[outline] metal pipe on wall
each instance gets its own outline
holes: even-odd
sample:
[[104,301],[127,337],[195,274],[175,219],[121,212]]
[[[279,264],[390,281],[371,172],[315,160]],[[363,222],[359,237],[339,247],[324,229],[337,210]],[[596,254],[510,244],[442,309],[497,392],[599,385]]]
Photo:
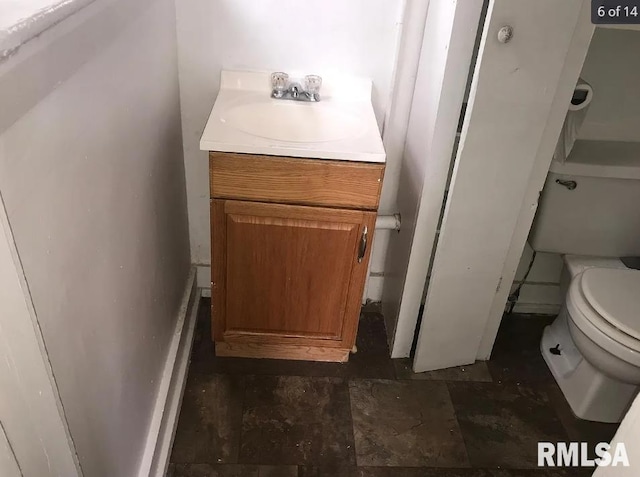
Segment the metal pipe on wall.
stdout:
[[400,214],[395,214],[391,215],[381,215],[377,216],[375,226],[376,230],[393,230],[400,231],[401,223],[401,219]]

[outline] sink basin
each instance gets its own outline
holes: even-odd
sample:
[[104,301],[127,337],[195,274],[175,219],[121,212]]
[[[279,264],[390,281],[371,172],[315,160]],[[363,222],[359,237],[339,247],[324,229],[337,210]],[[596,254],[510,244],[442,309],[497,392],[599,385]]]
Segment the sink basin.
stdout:
[[277,141],[300,143],[318,143],[335,141],[358,137],[363,134],[364,130],[362,123],[355,115],[343,110],[338,106],[323,102],[313,103],[269,99],[265,101],[230,106],[220,117],[220,121],[238,130],[251,135]]
[[348,161],[384,163],[386,157],[377,121],[371,101],[372,85],[370,80],[345,76],[326,76],[323,81],[322,98],[320,102],[303,102],[271,98],[271,84],[270,73],[263,72],[222,71],[220,79],[220,89],[200,140],[200,147],[203,151]]

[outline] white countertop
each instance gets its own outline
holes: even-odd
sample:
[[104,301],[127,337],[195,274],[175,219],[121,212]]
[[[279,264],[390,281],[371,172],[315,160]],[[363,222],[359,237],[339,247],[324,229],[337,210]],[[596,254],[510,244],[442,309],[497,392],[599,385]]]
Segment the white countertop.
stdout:
[[346,78],[323,78],[320,102],[300,102],[270,98],[270,73],[222,71],[221,87],[200,141],[200,150],[328,159],[380,163],[385,163],[385,153],[371,102],[371,84],[369,80]]

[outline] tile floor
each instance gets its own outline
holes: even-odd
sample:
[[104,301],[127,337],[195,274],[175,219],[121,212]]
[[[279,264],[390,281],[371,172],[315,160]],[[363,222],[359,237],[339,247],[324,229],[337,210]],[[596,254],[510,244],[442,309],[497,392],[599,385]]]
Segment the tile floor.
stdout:
[[584,476],[592,474],[589,469],[537,470],[537,441],[577,441],[598,442],[611,439],[617,426],[576,420],[553,380],[538,350],[540,335],[550,318],[518,315],[504,317],[491,361],[458,368],[418,374],[411,373],[409,360],[389,359],[382,317],[376,313],[362,313],[358,338],[358,352],[345,364],[227,358],[214,358],[209,322],[209,300],[202,301],[189,374],[168,474],[172,477],[483,477]]

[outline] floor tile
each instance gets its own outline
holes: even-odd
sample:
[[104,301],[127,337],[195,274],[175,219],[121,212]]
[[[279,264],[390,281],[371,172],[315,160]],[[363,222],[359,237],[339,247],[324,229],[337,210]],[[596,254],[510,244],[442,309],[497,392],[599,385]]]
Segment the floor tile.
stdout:
[[250,465],[228,464],[215,465],[207,464],[175,464],[173,467],[173,474],[166,477],[298,477],[298,471],[297,466],[260,466]]
[[192,353],[191,372],[199,374],[210,374],[279,375],[335,377],[360,377],[393,379],[395,374],[387,343],[383,317],[377,313],[363,313],[360,320],[356,343],[359,351],[351,355],[348,363],[332,363],[304,361],[216,357],[213,343],[211,339],[210,308],[210,299],[203,299],[200,309]]
[[415,374],[412,370],[412,360],[407,358],[401,359],[393,359],[397,379],[426,380],[463,381],[486,382],[492,382],[492,378],[488,368],[486,362],[480,361],[470,365],[425,372]]
[[553,377],[542,357],[540,345],[543,329],[552,322],[556,317],[543,315],[525,315],[513,314],[505,315],[501,323],[490,361],[487,364],[494,380],[498,382],[536,384],[553,382]]
[[346,469],[301,468],[298,477],[494,477],[489,471],[485,470],[464,468],[464,469],[435,468],[415,467],[390,467],[361,467]]
[[367,299],[366,303],[363,304],[361,309],[363,313],[373,313],[382,314],[382,303],[380,302],[370,301],[372,300]]
[[491,477],[590,477],[593,472],[593,469],[588,470],[576,468],[565,468],[543,469],[506,469],[490,470],[488,476]]
[[221,375],[203,376],[190,374],[186,386],[175,439],[171,461],[177,463],[236,463],[238,458],[242,417],[243,377],[238,377]]
[[479,469],[471,469],[467,468],[459,469],[435,468],[405,467],[406,468],[392,467],[362,467],[355,476],[360,477],[493,477],[488,471]]
[[[205,300],[201,305],[188,380],[168,477],[437,477],[587,477],[593,469],[537,469],[537,441],[585,441],[592,444],[610,439],[618,426],[584,421],[574,416],[542,359],[539,349],[541,332],[553,317],[510,315],[503,319],[491,361],[458,368],[413,374],[408,360],[390,360],[382,317],[377,312],[363,313],[359,324],[358,351],[347,364],[229,358],[216,358],[210,332],[210,300]],[[354,429],[350,426],[353,412]]]
[[363,313],[360,320],[356,342],[358,352],[350,355],[349,363],[346,363],[347,372],[347,376],[351,378],[368,378],[391,379],[395,379],[395,373],[393,362],[390,357],[390,352],[388,347],[387,338],[383,315],[376,313]]
[[355,464],[355,456],[347,385],[344,379],[290,376],[253,376],[247,378],[242,428],[241,463],[262,464],[282,464],[350,466]]
[[208,374],[215,374],[215,369],[212,365],[214,355],[214,344],[211,337],[211,324],[210,320],[211,312],[211,299],[203,297],[199,306],[198,313],[190,359],[189,371],[190,375],[195,374],[205,375]]
[[567,440],[567,436],[562,425],[544,392],[539,392],[525,386],[454,382],[449,382],[448,385],[458,421],[463,434],[470,463],[474,467],[491,467],[532,468],[537,467],[537,446],[540,441],[558,442]]
[[[450,469],[408,469],[405,474],[381,473],[368,474],[366,473],[362,474],[358,477],[418,477],[586,477],[583,472],[577,471],[574,469]],[[411,470],[418,471],[411,474]]]
[[344,467],[325,466],[321,467],[305,466],[301,466],[299,469],[298,477],[361,477],[358,468],[354,466]]
[[298,477],[586,477],[584,470],[576,469],[490,469],[452,468],[402,467],[358,467],[347,469],[300,468]]
[[454,412],[445,383],[432,381],[351,380],[349,384],[358,466],[437,466],[460,467],[468,464],[461,433],[455,418]]
[[288,376],[329,377],[347,377],[347,368],[345,363],[332,363],[290,360],[260,359],[221,357],[211,356],[210,372],[237,375],[255,375]]

